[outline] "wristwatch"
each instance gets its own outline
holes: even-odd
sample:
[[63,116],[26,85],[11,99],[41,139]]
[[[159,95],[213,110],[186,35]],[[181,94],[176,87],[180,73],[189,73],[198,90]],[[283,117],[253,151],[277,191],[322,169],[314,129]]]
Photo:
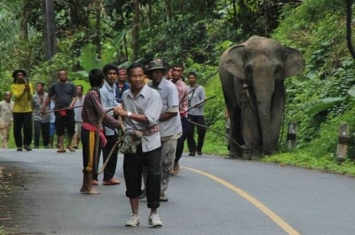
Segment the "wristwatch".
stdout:
[[127,113],[127,117],[130,117],[132,114],[129,110]]

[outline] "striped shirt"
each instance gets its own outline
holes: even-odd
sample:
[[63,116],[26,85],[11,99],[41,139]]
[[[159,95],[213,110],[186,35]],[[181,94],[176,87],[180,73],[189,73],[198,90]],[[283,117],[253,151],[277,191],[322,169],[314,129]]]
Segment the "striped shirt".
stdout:
[[[81,116],[83,121],[92,125],[98,126],[99,119],[105,112],[105,111],[101,103],[99,92],[98,90],[90,89],[86,95],[84,101],[84,103],[82,109],[82,116]],[[119,126],[119,122],[109,115],[106,115],[102,122],[102,124],[113,129],[118,128]]]

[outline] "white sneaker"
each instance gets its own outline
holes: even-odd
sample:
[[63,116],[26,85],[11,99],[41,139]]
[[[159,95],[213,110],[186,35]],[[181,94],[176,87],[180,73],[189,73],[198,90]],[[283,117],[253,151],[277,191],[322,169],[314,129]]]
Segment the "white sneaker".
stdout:
[[159,216],[159,214],[155,213],[157,214],[150,214],[149,219],[149,227],[154,228],[163,226],[163,224],[160,219]]
[[132,214],[131,218],[126,222],[125,226],[130,227],[137,227],[140,223],[140,219],[139,215]]

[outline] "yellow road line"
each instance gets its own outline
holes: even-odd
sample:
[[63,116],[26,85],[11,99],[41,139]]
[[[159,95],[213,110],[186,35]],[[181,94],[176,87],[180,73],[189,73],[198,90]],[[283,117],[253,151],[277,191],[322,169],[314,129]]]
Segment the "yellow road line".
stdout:
[[235,192],[251,203],[265,214],[278,225],[287,233],[291,235],[300,235],[300,233],[293,228],[285,221],[275,213],[256,199],[255,198],[244,191],[233,185],[224,180],[206,172],[192,168],[186,167],[182,167],[180,168],[186,169],[205,176],[221,184]]

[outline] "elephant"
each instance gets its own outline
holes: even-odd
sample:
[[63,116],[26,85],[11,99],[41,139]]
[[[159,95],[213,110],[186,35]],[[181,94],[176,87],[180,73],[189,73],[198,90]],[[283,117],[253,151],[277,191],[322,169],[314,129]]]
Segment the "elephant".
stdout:
[[305,64],[302,53],[295,49],[282,46],[280,43],[273,39],[257,36],[252,36],[248,40],[241,44],[232,46],[224,51],[220,59],[218,71],[222,86],[225,103],[230,119],[230,138],[235,141],[230,141],[229,148],[229,158],[237,158],[250,159],[261,156],[273,154],[279,150],[279,138],[281,125],[284,109],[286,94],[284,83],[285,78],[299,75],[305,69]]

